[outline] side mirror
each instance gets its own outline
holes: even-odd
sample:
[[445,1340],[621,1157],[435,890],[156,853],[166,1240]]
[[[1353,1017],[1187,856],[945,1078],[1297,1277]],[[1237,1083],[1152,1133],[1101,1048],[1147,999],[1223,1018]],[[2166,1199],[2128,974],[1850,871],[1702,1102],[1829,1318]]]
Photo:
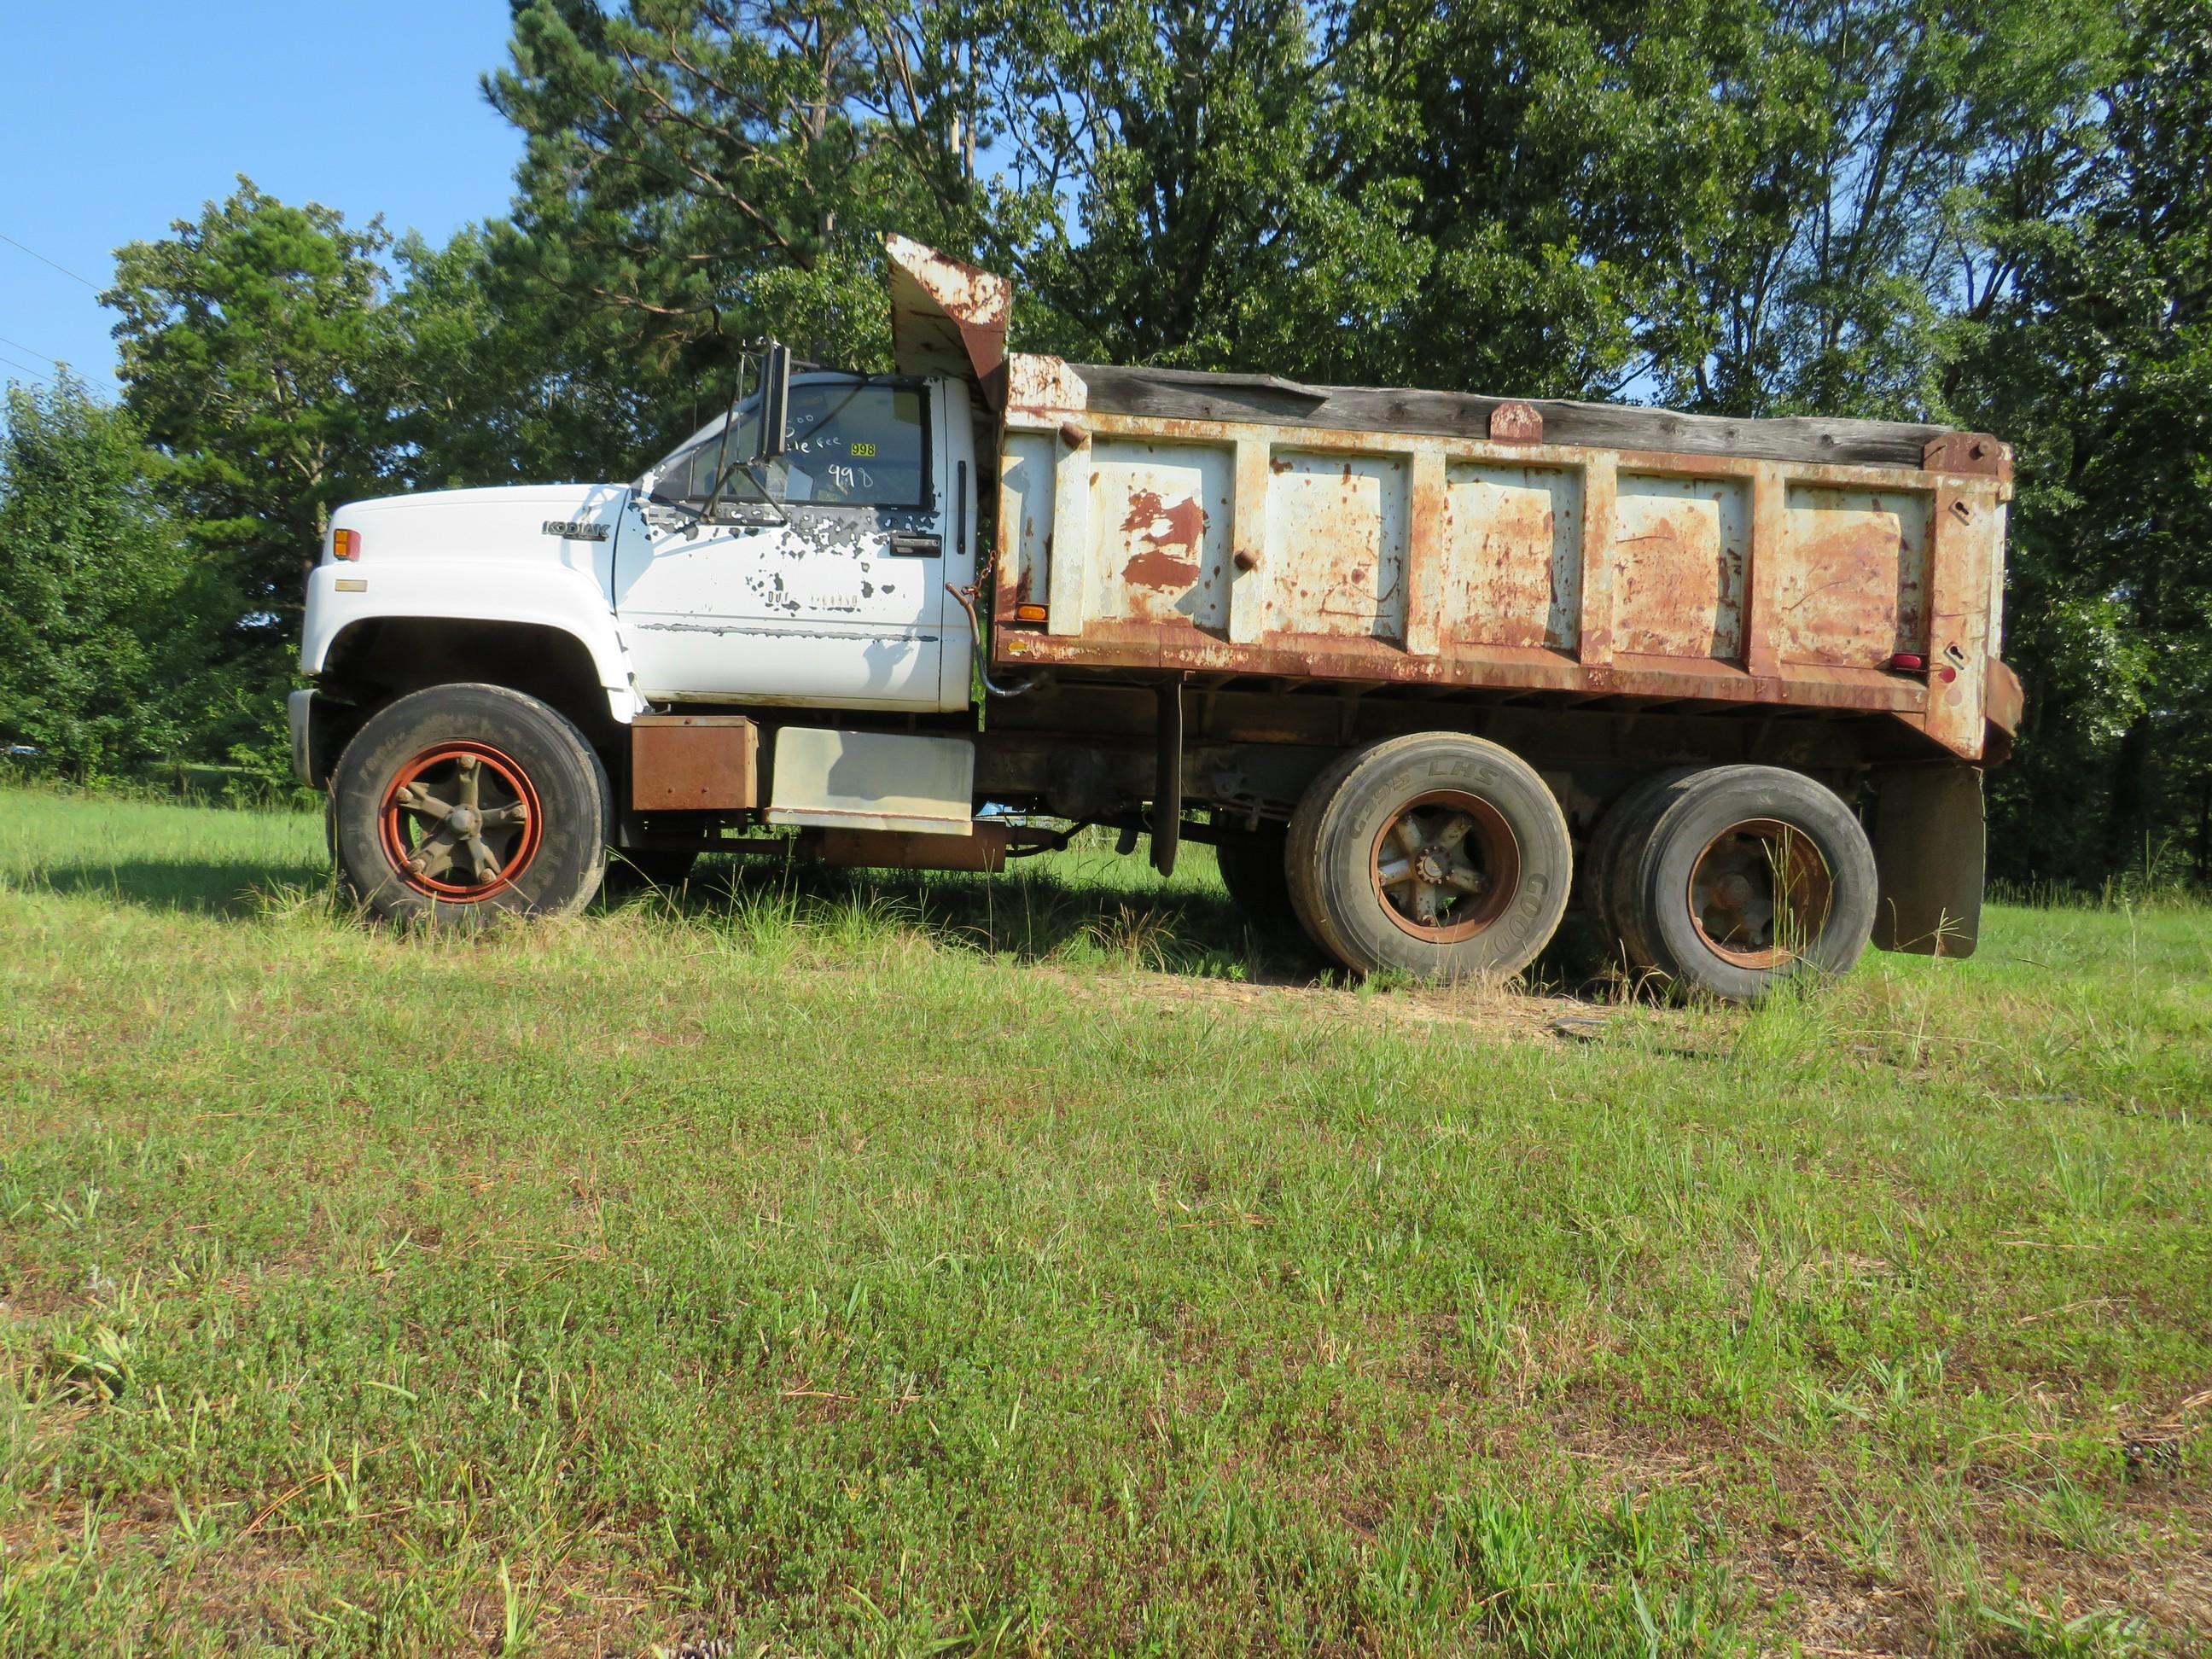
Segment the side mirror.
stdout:
[[779,457],[787,452],[792,354],[788,346],[772,341],[768,347],[763,373],[755,462],[764,462]]

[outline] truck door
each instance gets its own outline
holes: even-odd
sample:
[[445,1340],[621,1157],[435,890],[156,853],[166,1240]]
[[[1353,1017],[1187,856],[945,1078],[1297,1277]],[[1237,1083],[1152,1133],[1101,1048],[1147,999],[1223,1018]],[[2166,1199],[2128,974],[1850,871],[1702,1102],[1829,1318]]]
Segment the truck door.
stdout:
[[914,380],[811,374],[793,379],[787,453],[749,474],[728,470],[711,522],[696,517],[726,460],[753,453],[753,410],[742,408],[725,452],[719,427],[708,428],[647,477],[638,514],[628,516],[616,550],[614,602],[642,694],[658,699],[909,709],[942,707],[946,595],[956,516],[952,472],[942,386]]

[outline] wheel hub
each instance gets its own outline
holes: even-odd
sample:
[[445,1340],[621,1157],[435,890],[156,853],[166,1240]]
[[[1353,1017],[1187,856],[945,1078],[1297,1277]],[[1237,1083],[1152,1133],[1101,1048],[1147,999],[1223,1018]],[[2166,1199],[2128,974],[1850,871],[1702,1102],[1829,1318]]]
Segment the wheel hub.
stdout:
[[1437,944],[1456,943],[1484,930],[1503,913],[1519,882],[1519,851],[1510,827],[1493,805],[1472,794],[1452,791],[1423,796],[1407,804],[1386,821],[1377,836],[1370,866],[1375,890],[1393,922],[1417,938]]
[[386,854],[402,882],[418,891],[448,902],[478,902],[512,885],[534,860],[542,841],[542,823],[536,791],[520,766],[507,756],[482,744],[451,743],[427,750],[400,769],[387,792],[380,815],[380,835]]
[[1721,958],[1738,967],[1757,969],[1777,967],[1797,958],[1825,927],[1833,889],[1822,854],[1802,830],[1777,820],[1756,819],[1726,827],[1709,842],[1692,866],[1686,897],[1691,921],[1701,940]]

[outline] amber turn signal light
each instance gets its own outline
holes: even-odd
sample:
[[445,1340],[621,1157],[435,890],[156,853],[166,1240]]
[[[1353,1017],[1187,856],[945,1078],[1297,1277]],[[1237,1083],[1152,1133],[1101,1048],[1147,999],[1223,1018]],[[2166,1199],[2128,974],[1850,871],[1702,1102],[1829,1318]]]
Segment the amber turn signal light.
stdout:
[[341,561],[351,561],[358,558],[360,552],[360,533],[356,531],[342,529],[332,532],[332,557]]
[[1048,619],[1048,609],[1044,605],[1034,604],[1018,604],[1014,610],[1014,617],[1017,621],[1026,623],[1045,623]]

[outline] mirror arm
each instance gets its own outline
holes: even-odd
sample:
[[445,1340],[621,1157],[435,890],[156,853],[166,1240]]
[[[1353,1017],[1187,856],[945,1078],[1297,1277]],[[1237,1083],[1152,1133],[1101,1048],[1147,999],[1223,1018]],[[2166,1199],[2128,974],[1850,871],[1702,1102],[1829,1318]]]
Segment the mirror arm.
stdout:
[[782,503],[773,498],[766,483],[759,472],[757,461],[748,460],[740,463],[747,475],[755,484],[763,503],[775,513],[779,521],[789,526],[793,522],[784,510]]

